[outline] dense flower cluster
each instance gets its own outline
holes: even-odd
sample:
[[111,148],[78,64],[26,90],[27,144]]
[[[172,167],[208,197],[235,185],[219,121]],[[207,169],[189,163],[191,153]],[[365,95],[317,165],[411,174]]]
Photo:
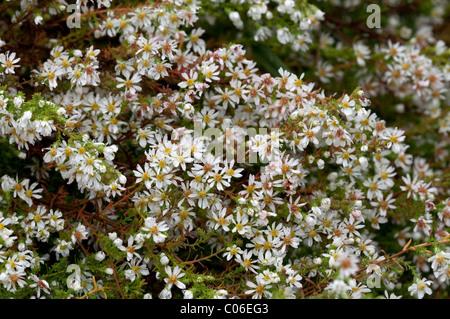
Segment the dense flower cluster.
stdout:
[[[361,1],[270,1],[219,1],[177,0],[121,6],[112,1],[82,1],[76,2],[76,17],[63,15],[69,4],[60,0],[42,8],[28,1],[7,4],[15,9],[10,33],[30,26],[52,30],[54,19],[79,19],[79,25],[45,41],[38,52],[27,58],[14,38],[3,38],[0,56],[0,154],[4,159],[0,171],[0,293],[13,298],[418,298],[448,294],[450,279],[450,233],[449,109],[447,92],[450,85],[449,51],[444,40],[433,39],[432,26],[441,25],[447,9],[444,1],[429,1],[435,4],[429,19],[423,18],[416,34],[391,16],[387,34],[404,40],[382,42],[365,39],[341,42],[322,30],[323,24],[340,22],[327,19],[326,11],[344,7],[351,13],[362,5]],[[311,60],[303,73],[275,62],[267,71],[258,61],[271,45],[285,48],[279,53]],[[216,46],[222,38],[208,30],[222,23],[220,9],[241,33]],[[382,114],[406,114],[406,105],[419,114],[418,126],[396,119],[383,119]],[[348,80],[353,87],[326,92]],[[400,10],[397,1],[385,1],[388,6]],[[437,143],[428,151],[423,151],[429,143]],[[373,31],[375,39],[384,34]]]

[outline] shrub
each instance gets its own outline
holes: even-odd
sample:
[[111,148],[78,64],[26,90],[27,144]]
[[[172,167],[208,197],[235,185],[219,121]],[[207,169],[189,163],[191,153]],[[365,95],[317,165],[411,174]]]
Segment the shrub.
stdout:
[[203,1],[199,0],[137,1],[84,0],[71,4],[62,1],[6,2],[0,5],[2,15],[0,113],[0,277],[2,298],[211,298],[447,298],[450,272],[449,122],[450,50],[447,46],[449,4],[444,1],[385,1],[370,7],[361,1],[321,1],[265,0]]

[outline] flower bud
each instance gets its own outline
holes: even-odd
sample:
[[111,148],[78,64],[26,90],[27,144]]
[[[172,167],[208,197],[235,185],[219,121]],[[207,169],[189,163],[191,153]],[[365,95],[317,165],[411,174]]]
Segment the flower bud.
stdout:
[[241,29],[244,27],[243,23],[239,14],[237,11],[232,11],[234,12],[230,12],[229,17],[232,22],[236,28]]
[[76,57],[82,57],[83,54],[81,50],[77,49],[75,51],[74,49],[73,55]]
[[193,299],[193,294],[191,290],[183,290],[183,298],[186,299]]
[[246,203],[248,201],[244,198],[239,198],[238,201],[239,204],[242,205]]
[[395,107],[396,111],[399,113],[404,113],[405,109],[405,105],[401,103],[399,105],[398,103]]
[[324,168],[325,162],[321,159],[320,158],[317,162],[317,164],[318,168],[322,170]]
[[172,294],[171,291],[165,288],[160,292],[159,297],[161,299],[170,299],[172,298]]
[[[23,102],[23,98],[20,96],[16,96],[13,101],[15,106],[18,107],[20,107],[21,106]],[[30,112],[28,111],[24,113]]]
[[106,256],[106,255],[103,251],[99,251],[95,256],[95,258],[96,260],[101,262]]
[[313,226],[315,225],[317,221],[315,216],[311,214],[310,214],[305,217],[305,221],[308,225]]
[[163,253],[162,252],[160,259],[160,263],[163,265],[167,265],[169,262],[169,258]]
[[120,246],[124,243],[123,242],[120,238],[116,238],[113,242],[116,246]]
[[114,273],[114,272],[112,268],[107,268],[105,269],[105,273],[107,273],[109,275],[113,275]]
[[125,184],[127,180],[126,178],[127,177],[122,174],[121,173],[119,177],[119,181],[121,184]]
[[331,207],[331,202],[330,198],[323,198],[321,201],[321,208],[327,210]]
[[60,107],[56,112],[58,116],[61,116],[66,114],[66,112],[65,108]]
[[328,180],[331,182],[337,181],[336,180],[338,176],[338,173],[334,172],[330,173],[328,176]]
[[368,167],[368,163],[367,159],[363,156],[362,155],[359,159],[359,161],[360,165],[364,168],[367,168]]
[[113,241],[117,238],[117,234],[116,232],[112,232],[108,234],[109,239]]

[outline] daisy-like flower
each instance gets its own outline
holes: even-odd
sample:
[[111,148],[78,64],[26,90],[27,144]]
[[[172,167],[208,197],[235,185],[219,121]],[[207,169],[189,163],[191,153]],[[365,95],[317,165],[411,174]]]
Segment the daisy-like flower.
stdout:
[[225,110],[227,109],[228,105],[232,106],[234,108],[236,104],[239,100],[238,96],[235,95],[234,90],[231,90],[227,87],[223,89],[219,86],[216,90],[217,94],[213,96],[223,108]]
[[312,126],[312,123],[309,128],[304,132],[300,133],[299,136],[303,136],[303,137],[300,142],[300,145],[304,148],[306,148],[309,144],[311,142],[316,145],[320,144],[319,143],[319,141],[316,135],[319,131],[321,127],[319,126]]
[[441,251],[437,253],[429,258],[428,261],[429,262],[431,263],[431,268],[435,271],[449,263],[450,258],[450,254],[449,252]]
[[410,286],[408,288],[409,293],[410,291],[411,296],[414,296],[418,298],[418,299],[422,299],[425,295],[430,295],[432,294],[432,290],[430,287],[433,281],[429,280],[424,279],[426,278],[421,278],[423,279],[418,280]]
[[303,218],[302,211],[301,213],[300,207],[304,206],[308,203],[307,202],[301,203],[298,202],[301,200],[301,196],[298,196],[294,202],[291,201],[293,201],[293,197],[291,195],[289,198],[288,208],[289,210],[289,214],[287,218],[287,221],[289,221],[291,217],[291,214],[295,216],[300,222]]
[[148,38],[148,39],[142,36],[140,36],[136,42],[136,43],[139,47],[138,52],[137,50],[136,55],[141,54],[144,59],[147,59],[151,57],[156,54],[160,48],[160,45],[156,38],[152,37]]
[[354,113],[354,109],[356,102],[349,97],[346,93],[344,97],[342,100],[339,105],[341,106],[341,110],[345,115],[350,116]]
[[360,42],[358,42],[353,45],[353,49],[356,56],[358,66],[364,66],[366,65],[366,61],[370,56],[370,51],[369,47],[364,44]]
[[232,229],[232,232],[237,232],[241,235],[249,234],[251,230],[251,228],[247,214],[243,213],[237,212],[235,217],[232,219],[231,223],[235,225]]
[[205,77],[205,81],[208,82],[216,81],[220,80],[219,76],[220,70],[217,69],[219,68],[217,65],[205,62],[204,61],[200,67],[200,70]]
[[3,284],[7,291],[15,292],[17,289],[22,288],[26,285],[26,281],[25,280],[26,274],[24,270],[17,270],[19,271],[5,272],[1,273],[0,276],[0,280]]
[[142,80],[141,76],[137,73],[131,75],[131,73],[125,72],[125,79],[124,79],[120,77],[116,77],[116,80],[119,82],[116,87],[119,88],[125,87],[125,93],[129,92],[129,93],[133,95],[142,90],[142,88],[138,85]]
[[142,247],[142,243],[134,243],[135,241],[135,237],[131,236],[128,238],[127,247],[123,246],[125,245],[120,245],[117,247],[118,249],[127,253],[127,260],[130,261],[134,258],[141,258],[141,257],[137,252],[138,249]]
[[95,169],[96,170],[101,170],[102,162],[100,159],[92,157],[93,156],[84,156],[82,157],[82,161],[80,164],[80,170],[82,171],[86,174],[90,174],[90,175],[94,174]]
[[388,128],[386,129],[385,129],[382,135],[382,138],[388,141],[387,146],[388,148],[392,148],[392,149],[395,153],[399,153],[402,149],[401,147],[401,143],[405,140],[404,131],[397,128]]
[[218,229],[220,227],[225,231],[229,231],[229,225],[231,224],[233,216],[231,215],[226,216],[227,210],[226,206],[224,208],[217,212],[213,212],[211,218],[214,224],[214,229]]
[[72,244],[74,244],[83,240],[87,239],[89,235],[89,231],[82,223],[78,224],[75,230],[73,231],[71,236]]
[[379,178],[375,177],[371,178],[369,178],[365,181],[363,183],[364,186],[368,188],[367,191],[367,197],[370,201],[374,198],[382,198],[383,194],[383,192],[382,191],[387,189],[387,187]]
[[421,232],[427,236],[429,236],[431,231],[431,225],[433,221],[433,220],[425,216],[419,216],[416,220],[414,217],[411,221],[416,223],[416,224],[413,230],[415,232]]
[[139,276],[146,276],[150,274],[149,270],[147,266],[142,260],[134,258],[130,261],[132,262],[127,262],[127,263],[130,268],[126,270],[125,271],[125,277],[131,281],[133,282]]
[[204,53],[206,44],[204,40],[200,37],[204,34],[205,30],[201,28],[197,28],[192,30],[190,35],[187,40],[188,40],[186,47],[187,50],[191,50],[196,53],[200,54],[200,55]]
[[24,185],[24,192],[19,193],[19,196],[30,206],[34,205],[33,204],[33,198],[39,199],[43,197],[39,194],[42,193],[43,189],[40,188],[36,189],[36,188],[39,184],[36,182],[28,186],[30,180],[26,179]]
[[225,258],[226,256],[227,261],[230,261],[233,257],[233,260],[237,256],[243,253],[243,250],[235,244],[233,246],[227,247],[226,251],[223,255]]
[[5,218],[1,212],[0,217],[0,237],[5,238],[9,237],[9,236],[14,232],[5,226],[11,225],[13,224],[13,220],[10,218],[9,217]]
[[234,168],[235,162],[234,158],[233,160],[229,161],[230,162],[225,162],[225,168],[224,166],[225,172],[225,173],[224,177],[229,180],[231,180],[231,178],[238,178],[242,177],[241,171],[242,172],[245,170],[242,168]]
[[371,292],[371,288],[370,290],[366,285],[362,283],[358,283],[356,279],[352,278],[351,278],[348,283],[351,289],[351,298],[354,299],[358,299],[362,298],[363,294]]
[[148,236],[152,238],[155,243],[160,243],[164,242],[167,237],[163,232],[164,232],[168,231],[170,227],[169,227],[165,221],[158,221],[153,217],[149,217],[145,219],[145,224],[141,229],[142,231],[147,232],[148,232]]
[[346,149],[342,149],[342,151],[335,154],[337,155],[336,162],[337,164],[341,164],[344,168],[348,167],[352,161],[356,160],[356,156],[352,153],[356,150],[353,148],[350,148]]
[[198,71],[194,69],[191,69],[190,68],[189,73],[182,73],[182,78],[185,80],[178,83],[178,86],[182,88],[194,88],[197,80],[198,78]]
[[133,170],[134,174],[137,178],[136,183],[144,182],[144,183],[147,188],[147,189],[151,189],[152,185],[152,177],[155,173],[154,172],[150,167],[149,163],[147,161],[144,165],[144,169],[138,164],[136,170]]
[[174,284],[176,286],[180,289],[185,289],[186,285],[179,280],[179,279],[185,275],[185,273],[182,273],[182,269],[176,265],[173,269],[169,266],[165,266],[165,271],[168,277],[163,279],[167,283],[166,288],[166,289],[170,290]]
[[224,176],[226,172],[226,168],[215,168],[213,171],[213,175],[208,179],[209,187],[212,188],[215,186],[218,190],[223,191],[225,186],[225,188],[230,186],[229,182],[225,180]]
[[316,74],[319,78],[321,82],[325,83],[329,83],[330,81],[330,79],[333,75],[333,66],[328,63],[328,62],[320,60],[318,63],[317,68]]
[[33,273],[30,277],[31,280],[33,280],[33,283],[28,286],[31,288],[35,288],[36,290],[36,295],[38,299],[41,295],[41,291],[46,292],[44,293],[49,294],[51,289],[49,284],[46,280],[40,279],[34,274]]
[[[57,81],[60,76],[64,73],[63,69],[59,66],[55,64],[47,63],[45,63],[41,73],[44,79],[43,81],[47,83],[51,91],[52,90],[57,86]],[[81,72],[80,75],[81,77]]]
[[255,283],[251,281],[247,281],[246,285],[251,289],[246,290],[245,293],[246,294],[252,295],[252,299],[260,299],[264,297],[269,298],[273,295],[272,294],[269,290],[272,286],[273,285],[268,284],[259,276],[257,276],[256,279],[256,283]]
[[154,79],[155,80],[159,80],[169,75],[168,71],[171,67],[171,64],[167,62],[158,62],[160,63],[156,63],[153,68],[150,69],[148,75],[149,77]]
[[341,254],[338,257],[336,261],[336,265],[340,270],[340,274],[344,277],[342,278],[346,278],[356,273],[356,272],[359,268],[359,258],[356,256],[352,254],[345,251]]
[[257,273],[257,269],[260,267],[256,264],[257,260],[253,258],[252,259],[253,255],[252,251],[246,250],[245,249],[243,253],[237,256],[236,261],[240,264],[247,270],[249,270],[255,273]]
[[418,177],[416,176],[415,175],[412,179],[410,174],[409,176],[409,174],[405,176],[402,176],[402,179],[405,184],[405,186],[400,186],[400,189],[405,192],[407,192],[407,197],[408,199],[412,196],[415,201],[417,198],[418,188],[420,183],[418,181]]
[[119,195],[120,196],[122,191],[126,190],[125,189],[118,181],[117,179],[110,184],[109,185],[105,185],[105,192],[108,197],[110,196],[115,197]]
[[14,68],[16,68],[20,66],[17,64],[20,60],[20,58],[16,58],[16,53],[14,52],[7,51],[5,55],[5,53],[0,53],[0,62],[1,66],[5,69],[4,73],[7,74],[15,74]]
[[386,198],[383,199],[383,197],[377,198],[376,201],[371,202],[371,205],[374,207],[379,207],[379,212],[381,216],[386,216],[386,213],[388,209],[394,209],[397,207],[396,206],[392,204],[396,201],[394,197],[393,199],[393,194],[389,194]]
[[187,164],[194,162],[194,158],[192,156],[191,158],[191,153],[189,149],[185,150],[179,149],[181,150],[176,150],[171,153],[172,161],[172,165],[175,167],[181,167],[185,172],[187,169]]
[[177,178],[170,172],[170,168],[168,167],[163,168],[157,167],[155,173],[151,178],[152,179],[152,183],[159,189],[163,189],[167,186],[171,184],[176,184],[175,178],[176,180]]

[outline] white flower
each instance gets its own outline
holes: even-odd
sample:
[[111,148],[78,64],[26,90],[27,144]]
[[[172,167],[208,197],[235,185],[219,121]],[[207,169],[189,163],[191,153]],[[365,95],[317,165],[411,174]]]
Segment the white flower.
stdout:
[[[19,96],[15,96],[13,100],[14,105],[18,108],[21,106],[24,101],[23,97]],[[31,111],[26,111],[22,117],[24,119],[30,119],[32,115]]]
[[401,143],[405,140],[404,131],[397,128],[392,128],[390,129],[386,129],[383,133],[382,138],[388,141],[387,147],[390,148],[392,147],[392,149],[395,153],[399,153],[401,150]]
[[125,271],[125,277],[130,280],[133,281],[137,278],[138,274],[140,276],[145,276],[149,275],[149,271],[147,265],[143,263],[142,262],[141,260],[137,259],[132,259],[131,262],[127,263],[130,268],[126,270]]
[[168,257],[163,253],[161,253],[160,259],[160,263],[163,265],[168,265],[169,261],[170,261]]
[[165,266],[165,271],[168,277],[163,280],[167,283],[166,288],[166,289],[170,290],[173,285],[177,286],[180,289],[185,289],[186,285],[179,280],[179,278],[183,277],[185,274],[181,272],[182,270],[180,267],[176,266],[173,269],[169,266]]
[[356,273],[356,272],[359,268],[359,258],[352,254],[347,252],[345,252],[340,254],[336,260],[336,266],[340,268],[340,272],[343,277],[344,278],[348,277]]
[[228,292],[226,290],[222,289],[218,290],[215,294],[213,298],[216,299],[227,299],[228,297]]
[[99,251],[95,256],[95,259],[100,262],[104,260],[106,256],[106,255],[103,251]]
[[239,14],[239,12],[235,11],[233,11],[229,13],[229,17],[232,22],[237,29],[242,29],[244,25]]
[[283,28],[278,29],[276,33],[278,41],[282,44],[286,44],[292,42],[292,35],[287,27],[283,27]]
[[423,279],[418,280],[410,286],[408,288],[409,293],[410,291],[411,296],[414,296],[421,300],[427,293],[427,295],[431,295],[432,294],[432,290],[429,286],[432,284],[432,280],[426,280],[425,278],[421,278]]
[[0,62],[1,66],[5,68],[5,74],[13,74],[15,73],[14,68],[20,67],[16,63],[20,61],[20,58],[15,58],[17,53],[13,52],[11,54],[9,50],[6,54],[2,53],[0,53]]
[[137,92],[141,91],[143,89],[138,85],[142,80],[141,76],[137,73],[136,73],[131,76],[131,74],[127,72],[125,74],[125,79],[118,77],[115,79],[120,83],[115,87],[120,88],[125,87],[125,92],[128,92],[133,95]]
[[265,283],[260,276],[256,276],[256,283],[250,282],[252,281],[247,281],[246,285],[251,289],[245,291],[245,294],[252,294],[252,299],[260,299],[263,297],[269,298],[273,295],[272,294],[269,290],[272,286],[268,284]]
[[37,26],[38,25],[42,24],[43,20],[43,17],[39,15],[37,15],[36,17],[35,15],[34,22]]
[[172,294],[170,290],[166,288],[165,288],[159,293],[158,297],[161,299],[170,299],[172,298]]
[[153,239],[155,243],[159,243],[164,242],[167,236],[162,232],[169,230],[169,227],[165,221],[156,222],[156,218],[152,217],[149,217],[145,219],[145,225],[140,229],[143,231],[149,232],[149,236]]
[[360,42],[358,42],[353,45],[353,48],[356,56],[357,62],[359,66],[364,66],[366,65],[366,61],[369,57],[370,55],[370,51],[369,47]]

